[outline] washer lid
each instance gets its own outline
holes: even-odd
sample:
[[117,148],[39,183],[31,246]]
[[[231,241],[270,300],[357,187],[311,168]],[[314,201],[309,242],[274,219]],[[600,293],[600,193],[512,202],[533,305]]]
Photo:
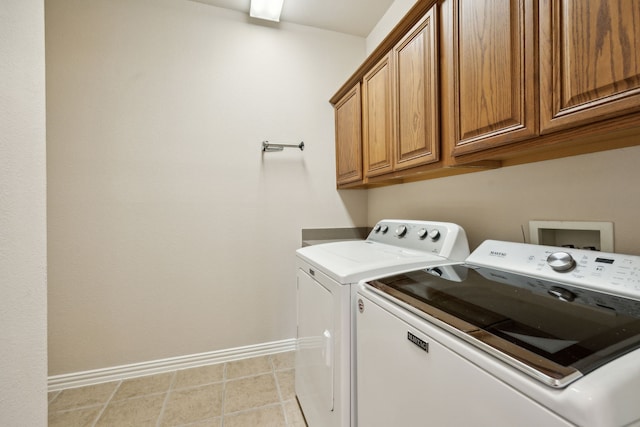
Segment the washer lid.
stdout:
[[446,258],[425,252],[408,249],[367,240],[357,241],[335,242],[304,247],[296,251],[297,256],[320,270],[325,274],[342,284],[355,283],[366,278],[370,278],[421,267],[424,268],[437,264],[449,263]]
[[640,301],[582,289],[567,284],[467,264],[449,267],[457,272],[456,279],[447,274],[448,266],[401,273],[369,281],[367,287],[432,323],[549,386],[561,388],[625,354],[640,348]]

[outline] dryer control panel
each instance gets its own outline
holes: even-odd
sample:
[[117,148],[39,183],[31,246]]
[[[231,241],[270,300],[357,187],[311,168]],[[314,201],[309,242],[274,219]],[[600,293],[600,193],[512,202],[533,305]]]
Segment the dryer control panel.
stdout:
[[468,242],[464,230],[457,224],[442,222],[429,221],[384,219],[378,222],[367,237],[367,241],[376,242],[428,253],[447,258],[452,261],[464,261],[469,254]]

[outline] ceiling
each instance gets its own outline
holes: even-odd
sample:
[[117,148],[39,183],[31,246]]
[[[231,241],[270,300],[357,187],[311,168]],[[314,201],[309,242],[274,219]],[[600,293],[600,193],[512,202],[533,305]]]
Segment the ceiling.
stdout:
[[[365,37],[369,34],[388,9],[394,0],[285,0],[280,21],[298,24]],[[249,13],[250,0],[194,0],[201,3],[205,3],[218,7]]]

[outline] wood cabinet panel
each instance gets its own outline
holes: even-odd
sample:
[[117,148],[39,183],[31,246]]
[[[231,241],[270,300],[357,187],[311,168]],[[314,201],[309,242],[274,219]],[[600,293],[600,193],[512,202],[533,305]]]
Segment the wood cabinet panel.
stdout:
[[447,68],[451,74],[446,80],[454,86],[452,91],[454,98],[451,124],[453,128],[449,134],[453,137],[452,150],[453,155],[459,155],[494,147],[525,139],[538,134],[538,128],[535,55],[536,44],[533,0],[499,0],[495,1],[453,0],[451,9],[453,38],[449,41],[445,40],[446,58],[453,62]]
[[436,6],[428,11],[424,18],[393,50],[393,60],[395,75],[395,98],[397,131],[394,167],[397,170],[439,161],[439,145],[438,63]]
[[361,95],[360,84],[357,84],[347,93],[343,97],[335,106],[336,162],[336,176],[338,186],[345,184],[357,182],[361,182],[363,178],[362,160],[361,107]]
[[541,125],[542,133],[564,129],[640,110],[640,2],[635,0],[540,0]]
[[392,148],[395,144],[393,113],[393,106],[391,56],[387,55],[368,73],[364,76],[362,93],[363,103],[363,130],[364,172],[365,176],[374,176],[390,172],[393,167],[393,152]]
[[364,188],[445,176],[510,165],[637,145],[640,132],[640,0],[420,0],[331,99],[336,111],[337,176],[339,188]]

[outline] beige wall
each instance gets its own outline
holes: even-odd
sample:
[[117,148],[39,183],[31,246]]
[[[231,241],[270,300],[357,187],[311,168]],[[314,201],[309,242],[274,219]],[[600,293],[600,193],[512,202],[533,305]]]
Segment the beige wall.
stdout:
[[[250,23],[245,15],[186,0],[47,0],[46,5],[48,161],[49,305],[49,375],[54,375],[288,339],[295,337],[295,294],[294,251],[300,244],[300,228],[345,227],[366,224],[366,191],[335,192],[333,107],[327,101],[364,58],[365,39],[293,25],[263,26]],[[260,150],[262,141],[296,143],[304,139],[306,150],[262,154]]]
[[614,243],[616,252],[640,255],[640,230],[638,216],[640,209],[640,189],[637,184],[640,180],[640,147],[633,147],[469,174],[377,189],[369,191],[369,224],[385,217],[393,217],[450,221],[460,224],[467,232],[472,249],[487,239],[523,241],[521,227],[524,227],[526,238],[529,242],[529,220],[600,221],[610,221],[614,223]]
[[380,20],[372,30],[366,39],[366,49],[367,55],[371,54],[380,43],[389,33],[392,29],[414,5],[418,0],[395,0]]
[[4,426],[44,426],[47,422],[46,378],[47,374],[46,329],[46,199],[44,17],[43,0],[3,0],[0,4],[0,423]]

